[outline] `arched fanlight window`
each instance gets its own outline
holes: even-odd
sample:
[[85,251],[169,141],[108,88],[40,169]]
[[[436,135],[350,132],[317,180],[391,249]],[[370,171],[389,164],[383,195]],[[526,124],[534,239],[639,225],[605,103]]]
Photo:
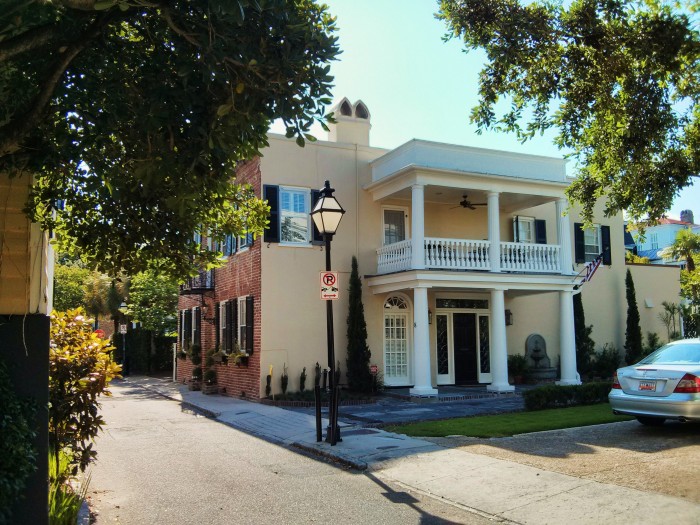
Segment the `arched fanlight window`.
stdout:
[[399,296],[391,296],[385,301],[384,306],[385,309],[391,309],[393,308],[403,310],[407,310],[409,307],[407,301],[403,298]]

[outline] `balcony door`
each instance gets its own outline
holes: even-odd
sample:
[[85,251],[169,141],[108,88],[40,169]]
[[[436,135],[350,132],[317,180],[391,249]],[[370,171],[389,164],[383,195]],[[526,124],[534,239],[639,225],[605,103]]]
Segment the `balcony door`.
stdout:
[[408,211],[406,208],[396,207],[383,207],[383,245],[389,245],[403,241],[408,238],[408,223],[407,225]]

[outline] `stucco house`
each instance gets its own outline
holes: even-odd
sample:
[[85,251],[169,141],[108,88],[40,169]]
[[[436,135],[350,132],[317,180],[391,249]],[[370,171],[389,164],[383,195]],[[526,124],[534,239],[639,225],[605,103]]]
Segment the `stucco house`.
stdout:
[[[506,363],[510,354],[525,354],[527,341],[534,335],[544,348],[547,367],[559,384],[577,384],[573,312],[573,294],[583,293],[587,324],[593,324],[595,341],[623,347],[626,315],[623,217],[609,217],[584,231],[576,210],[570,208],[564,193],[570,182],[562,159],[416,140],[390,150],[370,146],[371,115],[365,104],[344,99],[334,109],[337,123],[331,126],[328,139],[298,147],[294,141],[272,133],[262,157],[250,160],[238,169],[238,180],[250,183],[271,206],[270,224],[263,238],[229,239],[224,248],[225,264],[184,284],[179,302],[180,347],[199,343],[204,349],[238,347],[249,355],[237,366],[217,364],[218,382],[228,395],[250,398],[264,397],[265,377],[273,368],[272,392],[279,392],[279,374],[285,366],[289,374],[289,391],[297,391],[303,367],[310,374],[317,362],[326,367],[325,303],[320,300],[319,273],[325,269],[324,248],[309,216],[319,190],[328,179],[346,213],[333,240],[333,269],[340,273],[340,298],[335,303],[335,348],[341,371],[345,368],[347,289],[352,257],[356,255],[363,284],[363,301],[372,358],[388,387],[408,387],[414,396],[434,396],[442,385],[484,385],[493,392],[512,391]],[[644,331],[664,331],[657,317],[662,300],[676,300],[679,269],[654,268],[656,275],[641,277],[637,296],[653,306],[641,310]],[[604,260],[594,279],[579,288],[584,265],[603,252]],[[178,380],[186,381],[193,367],[189,360],[179,360]]]

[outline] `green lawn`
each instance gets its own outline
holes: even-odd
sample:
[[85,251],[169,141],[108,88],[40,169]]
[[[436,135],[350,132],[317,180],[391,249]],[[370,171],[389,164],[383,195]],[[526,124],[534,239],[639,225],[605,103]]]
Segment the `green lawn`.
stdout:
[[396,426],[386,426],[385,430],[410,436],[443,437],[451,435],[460,435],[485,438],[492,437],[505,437],[524,433],[592,425],[629,420],[634,418],[613,415],[609,403],[581,406],[558,409],[461,418]]

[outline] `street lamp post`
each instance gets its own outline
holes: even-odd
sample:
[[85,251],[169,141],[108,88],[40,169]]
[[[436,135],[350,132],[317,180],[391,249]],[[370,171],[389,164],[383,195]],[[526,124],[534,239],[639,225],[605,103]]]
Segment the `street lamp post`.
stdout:
[[[325,185],[320,192],[320,197],[311,213],[311,217],[318,230],[324,237],[325,247],[326,271],[331,271],[331,240],[335,233],[345,211],[332,194],[336,191],[330,187],[329,181],[325,181]],[[335,362],[332,300],[326,300],[327,320],[327,340],[330,396],[329,405],[329,424],[326,441],[333,445],[340,440],[340,434],[338,426],[338,389]]]
[[122,302],[120,306],[119,310],[124,316],[124,323],[120,323],[120,331],[122,335],[122,375],[123,377],[128,375],[128,371],[126,367],[126,314],[124,313],[127,307],[127,303]]

